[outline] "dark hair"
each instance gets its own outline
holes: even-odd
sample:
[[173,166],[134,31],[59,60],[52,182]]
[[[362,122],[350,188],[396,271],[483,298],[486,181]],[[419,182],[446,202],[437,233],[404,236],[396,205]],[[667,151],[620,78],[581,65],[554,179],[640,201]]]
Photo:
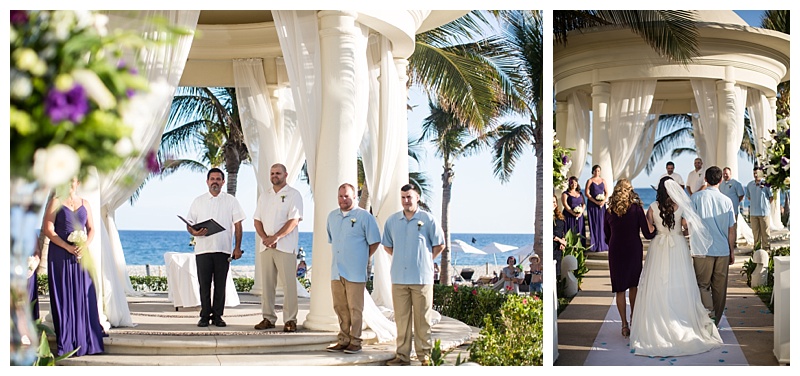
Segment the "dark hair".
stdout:
[[714,186],[719,184],[722,178],[722,170],[717,166],[711,166],[706,170],[705,175],[705,179],[710,186]]
[[672,161],[668,161],[666,164],[667,167],[672,166],[674,167],[674,163]]
[[514,256],[510,256],[508,257],[506,262],[508,263],[509,260],[514,260],[515,265],[517,261],[515,257]]
[[596,170],[601,168],[600,165],[594,165],[592,168],[591,172],[594,173]]
[[578,182],[578,178],[574,176],[572,176],[568,179],[567,192],[569,191],[573,181],[576,183],[576,192],[580,192],[580,185]]
[[225,176],[222,170],[218,168],[215,167],[210,169],[207,174],[207,180],[210,179],[210,175],[213,173],[220,173],[222,177],[223,180],[225,180]]
[[407,192],[411,190],[414,190],[419,196],[420,194],[420,193],[416,188],[415,186],[409,183],[401,187],[401,192]]
[[754,172],[762,169],[758,167],[754,167],[753,170]]
[[352,184],[348,183],[344,183],[339,186],[339,189],[341,189],[346,187],[351,189],[354,193],[354,194],[358,192],[356,191],[355,187]]
[[667,176],[666,176],[660,179],[657,191],[656,199],[660,212],[660,216],[662,220],[662,224],[669,229],[673,229],[675,225],[674,212],[674,202],[667,193],[665,183],[668,180],[674,180]]

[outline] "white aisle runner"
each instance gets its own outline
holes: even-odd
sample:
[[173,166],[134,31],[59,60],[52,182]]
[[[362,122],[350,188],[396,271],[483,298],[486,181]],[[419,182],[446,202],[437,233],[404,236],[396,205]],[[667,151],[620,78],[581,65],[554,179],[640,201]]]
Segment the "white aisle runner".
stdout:
[[[629,340],[622,337],[621,332],[621,320],[613,297],[608,312],[583,366],[670,366],[674,365],[687,366],[747,366],[747,361],[724,314],[719,327],[720,335],[723,341],[722,347],[703,353],[689,356],[669,357],[660,357],[638,356],[633,354],[629,344]],[[630,305],[628,304],[627,312],[630,312]]]

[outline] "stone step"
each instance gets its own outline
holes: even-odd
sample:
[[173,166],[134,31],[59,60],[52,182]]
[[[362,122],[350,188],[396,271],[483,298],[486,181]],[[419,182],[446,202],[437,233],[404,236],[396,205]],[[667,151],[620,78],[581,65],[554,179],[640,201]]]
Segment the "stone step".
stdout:
[[184,366],[190,365],[195,366],[307,366],[344,366],[385,365],[385,362],[394,358],[394,344],[383,349],[369,349],[357,354],[332,353],[322,350],[312,351],[287,352],[272,354],[233,354],[175,355],[118,355],[108,354],[78,357],[64,360],[58,363],[62,366]]

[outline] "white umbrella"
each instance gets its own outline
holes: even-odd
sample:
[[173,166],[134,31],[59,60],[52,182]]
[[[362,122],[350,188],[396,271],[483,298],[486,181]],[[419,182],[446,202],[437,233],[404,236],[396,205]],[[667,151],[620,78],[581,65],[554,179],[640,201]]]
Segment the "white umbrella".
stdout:
[[452,240],[451,245],[451,251],[456,252],[461,252],[469,254],[473,254],[486,255],[487,252],[472,246],[465,242],[461,240]]
[[493,242],[481,248],[482,251],[488,254],[498,253],[502,253],[513,250],[518,248],[517,246],[507,245]]
[[533,256],[533,243],[517,248],[508,252],[507,256],[514,256],[518,264],[522,264],[524,266],[529,265],[528,257]]

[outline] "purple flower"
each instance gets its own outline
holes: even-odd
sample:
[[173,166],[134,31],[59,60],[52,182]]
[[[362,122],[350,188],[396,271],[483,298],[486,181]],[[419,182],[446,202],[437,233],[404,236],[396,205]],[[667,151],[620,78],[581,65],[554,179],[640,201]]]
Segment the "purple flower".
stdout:
[[562,158],[562,164],[567,164],[568,162],[568,157],[565,155],[563,155]]
[[28,22],[29,18],[27,12],[22,10],[11,10],[10,13],[10,23],[16,25],[20,25],[25,24]]
[[68,119],[75,123],[80,122],[89,109],[87,97],[84,88],[80,85],[75,85],[69,90],[64,92],[54,89],[49,91],[45,100],[45,111],[53,123],[57,123]]
[[786,136],[789,137],[790,135],[789,128],[787,128],[786,131]]
[[130,89],[130,88],[126,90],[126,95],[128,99],[132,98],[136,93],[137,92],[133,89]]
[[161,171],[161,167],[157,158],[157,156],[156,152],[152,151],[151,151],[147,153],[146,158],[146,166],[148,170],[152,173],[157,173]]
[[781,157],[781,166],[785,166],[789,163],[787,158],[785,157]]

